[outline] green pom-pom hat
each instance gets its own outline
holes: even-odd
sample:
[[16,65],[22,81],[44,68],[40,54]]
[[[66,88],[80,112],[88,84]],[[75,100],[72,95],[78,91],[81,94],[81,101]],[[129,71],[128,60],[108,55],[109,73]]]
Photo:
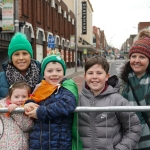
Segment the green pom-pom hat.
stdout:
[[15,34],[12,38],[9,45],[8,49],[8,53],[9,59],[12,59],[12,56],[14,52],[21,50],[26,50],[30,55],[32,59],[33,57],[33,52],[32,47],[25,34],[19,32]]
[[51,51],[49,55],[44,58],[41,63],[41,70],[43,77],[44,75],[44,71],[48,63],[53,62],[57,62],[61,64],[63,68],[64,72],[64,76],[66,73],[66,66],[65,61],[61,58],[60,53],[54,50],[55,51]]

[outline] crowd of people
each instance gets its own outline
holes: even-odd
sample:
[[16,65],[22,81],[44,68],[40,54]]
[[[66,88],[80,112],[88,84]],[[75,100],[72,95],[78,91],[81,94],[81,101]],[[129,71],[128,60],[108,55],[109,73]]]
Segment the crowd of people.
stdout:
[[[0,135],[0,149],[3,150],[9,149],[14,150],[33,150],[37,149],[48,150],[48,149],[55,150],[112,150],[150,150],[150,113],[146,112],[82,112],[74,113],[76,106],[95,107],[120,106],[145,106],[150,105],[150,87],[150,31],[147,29],[143,29],[139,34],[137,39],[133,44],[129,51],[129,61],[123,66],[119,76],[114,75],[110,77],[109,70],[109,64],[105,57],[95,56],[92,57],[87,60],[84,65],[84,74],[85,80],[81,92],[78,94],[78,88],[75,82],[71,79],[65,78],[66,70],[66,66],[65,62],[61,57],[59,52],[55,50],[51,51],[41,62],[33,59],[33,52],[32,47],[26,36],[22,33],[16,33],[11,40],[8,49],[8,54],[9,60],[2,64],[3,70],[0,74],[0,107],[4,108],[8,108],[9,113],[0,113],[0,128],[2,131]],[[13,112],[15,108],[24,108],[25,113],[19,113]],[[78,64],[82,63],[78,59]]]

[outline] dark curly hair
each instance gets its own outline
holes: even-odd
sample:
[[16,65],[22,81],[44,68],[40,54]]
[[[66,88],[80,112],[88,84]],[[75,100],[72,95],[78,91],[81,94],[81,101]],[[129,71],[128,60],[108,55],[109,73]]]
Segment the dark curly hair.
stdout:
[[[128,82],[128,74],[133,71],[133,70],[130,65],[130,61],[128,61],[121,69],[121,79],[126,82]],[[146,70],[147,73],[150,74],[150,63],[149,64]],[[150,62],[150,58],[149,61]]]

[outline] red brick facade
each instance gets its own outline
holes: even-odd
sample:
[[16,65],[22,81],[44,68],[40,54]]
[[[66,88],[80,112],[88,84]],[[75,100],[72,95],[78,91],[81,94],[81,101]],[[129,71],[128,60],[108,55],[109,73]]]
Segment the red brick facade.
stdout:
[[[66,62],[66,57],[68,57],[67,67],[74,67],[74,54],[75,50],[71,50],[68,45],[70,40],[70,35],[75,35],[75,16],[72,11],[68,11],[68,8],[65,3],[61,0],[18,0],[18,10],[17,8],[18,14],[18,18],[19,22],[25,22],[31,24],[32,26],[33,33],[34,37],[28,37],[31,39],[30,41],[32,45],[34,53],[34,57],[36,60],[36,55],[37,51],[36,49],[36,45],[40,43],[43,47],[43,56],[44,58],[47,54],[47,38],[49,34],[47,34],[52,32],[53,36],[57,36],[59,40],[57,44],[57,49],[59,49],[60,53],[63,48],[64,58]],[[23,32],[21,30],[23,27],[26,28],[26,26],[19,23],[19,32]],[[38,28],[42,29],[43,33],[40,30],[41,34],[37,33]],[[66,56],[66,54],[70,54],[73,56]],[[39,41],[42,39],[43,38],[43,41]],[[10,34],[8,33],[3,33],[6,34]],[[45,36],[45,41],[44,38],[44,34]],[[71,60],[73,61],[71,63],[70,59]],[[43,37],[41,37],[42,34]],[[68,51],[68,52],[65,51],[69,50]],[[24,32],[26,35],[25,31]]]
[[145,28],[148,28],[150,26],[150,22],[139,22],[138,27],[138,32],[141,30]]

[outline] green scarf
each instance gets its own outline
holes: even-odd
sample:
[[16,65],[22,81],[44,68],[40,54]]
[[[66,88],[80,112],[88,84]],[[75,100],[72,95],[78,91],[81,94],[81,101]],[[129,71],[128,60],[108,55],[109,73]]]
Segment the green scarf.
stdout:
[[[130,73],[129,72],[128,78],[129,84],[126,85],[122,93],[122,96],[126,98],[129,101],[135,105],[138,105],[133,95],[132,91],[130,87],[130,85],[133,87],[135,95],[137,95],[137,98],[141,106],[143,106],[150,105],[150,75],[146,73],[141,77],[139,78],[137,78],[134,72]],[[146,123],[145,122],[145,121],[141,113],[142,112],[137,112],[138,117],[139,117],[142,124]],[[147,112],[143,112],[146,114],[146,115],[148,119],[148,114]]]
[[[79,136],[77,128],[77,113],[74,113],[73,123],[72,128],[72,150],[82,150],[82,143]],[[78,104],[78,90],[77,86],[72,79],[67,79],[69,80],[65,80],[62,85],[63,87],[67,89],[71,92],[73,93],[76,98],[76,104]]]
[[[150,75],[146,73],[141,77],[139,78],[137,78],[134,72],[130,73],[129,73],[128,77],[129,85],[128,83],[126,84],[124,89],[122,93],[122,96],[126,98],[128,101],[134,105],[138,105],[135,99],[131,89],[130,85],[133,87],[135,95],[136,95],[137,99],[139,102],[141,106],[143,106],[150,105]],[[142,127],[142,134],[139,142],[138,143],[137,147],[134,149],[141,150],[144,148],[150,149],[150,131],[148,125],[147,125],[143,116],[141,112],[137,112],[136,114],[137,114],[140,120]],[[148,119],[149,117],[149,113],[145,112],[144,112]]]

